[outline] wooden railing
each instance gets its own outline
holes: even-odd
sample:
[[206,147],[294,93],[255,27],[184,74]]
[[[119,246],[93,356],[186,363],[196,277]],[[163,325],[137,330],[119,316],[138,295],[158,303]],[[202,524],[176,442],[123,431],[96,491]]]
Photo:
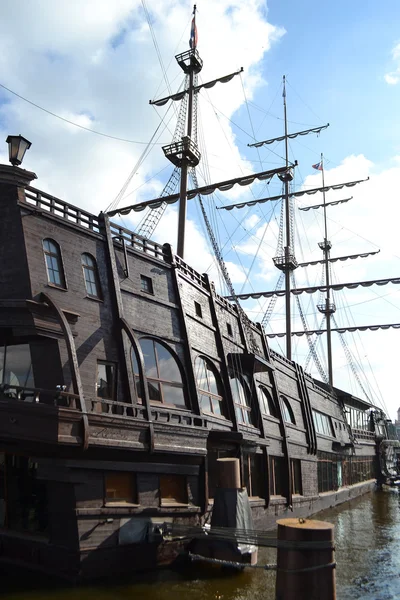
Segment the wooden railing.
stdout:
[[157,243],[147,239],[115,223],[111,222],[110,225],[112,236],[116,242],[124,240],[127,249],[131,248],[153,257],[159,260],[165,261],[165,258],[163,246]]
[[375,433],[364,429],[354,428],[352,428],[352,432],[355,437],[361,439],[369,440],[374,441],[375,439]]
[[190,279],[198,285],[207,290],[207,285],[204,277],[191,267],[184,261],[179,256],[175,256],[176,264],[178,268],[186,277]]
[[89,413],[97,414],[117,415],[123,417],[144,419],[145,407],[141,405],[136,405],[100,398],[92,398],[86,402]]
[[68,392],[56,390],[51,390],[39,388],[31,388],[20,386],[16,386],[9,384],[0,384],[0,399],[11,399],[21,402],[37,404],[42,404],[78,410],[81,410],[80,399],[78,395]]
[[30,186],[27,186],[25,193],[26,203],[32,205],[39,210],[46,211],[71,223],[92,231],[99,233],[100,231],[98,217],[90,213],[69,204],[51,195],[45,193]]

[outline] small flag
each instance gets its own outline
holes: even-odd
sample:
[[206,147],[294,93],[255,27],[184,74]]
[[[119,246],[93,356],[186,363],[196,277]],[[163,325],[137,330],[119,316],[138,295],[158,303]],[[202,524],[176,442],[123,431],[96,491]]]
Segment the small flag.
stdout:
[[312,164],[312,168],[316,169],[317,170],[322,171],[323,169],[322,161],[320,162],[313,165]]
[[191,31],[189,43],[190,47],[192,50],[196,49],[197,45],[197,29],[195,21],[195,18],[193,17],[191,25]]

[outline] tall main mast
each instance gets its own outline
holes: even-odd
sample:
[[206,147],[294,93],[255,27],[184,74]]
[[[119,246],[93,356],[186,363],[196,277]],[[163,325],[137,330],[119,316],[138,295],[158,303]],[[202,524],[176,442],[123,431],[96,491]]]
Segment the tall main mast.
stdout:
[[285,304],[286,326],[286,357],[291,360],[292,354],[291,316],[291,275],[293,271],[298,266],[292,246],[293,235],[291,221],[291,210],[289,192],[290,183],[293,178],[293,173],[289,166],[288,131],[287,115],[286,94],[286,77],[283,75],[283,90],[282,94],[283,98],[284,120],[285,159],[286,172],[279,176],[284,185],[285,221],[285,237],[284,256],[278,256],[273,259],[276,267],[284,272],[285,278]]

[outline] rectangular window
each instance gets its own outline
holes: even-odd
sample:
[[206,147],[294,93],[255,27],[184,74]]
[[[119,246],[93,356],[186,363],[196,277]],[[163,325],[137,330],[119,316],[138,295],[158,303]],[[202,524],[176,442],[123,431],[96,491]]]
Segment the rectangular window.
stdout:
[[333,427],[331,417],[314,410],[313,411],[313,418],[316,431],[321,434],[327,436],[331,437],[335,437],[335,433]]
[[233,332],[232,327],[230,323],[226,323],[227,327],[227,331],[228,335],[232,337],[233,336]]
[[0,347],[0,383],[15,386],[34,388],[34,381],[30,348],[29,344],[18,344]]
[[136,477],[135,474],[127,472],[110,472],[105,475],[105,503],[137,503]]
[[97,382],[96,386],[97,390],[97,397],[106,399],[111,400],[115,400],[116,396],[116,364],[100,361],[98,361],[97,366]]
[[149,277],[142,275],[140,275],[141,289],[141,291],[145,292],[149,294],[154,294],[153,290],[153,286],[152,279]]
[[195,301],[194,303],[196,316],[200,318],[202,318],[202,310],[201,305],[197,302]]
[[290,464],[291,462],[291,475],[292,493],[302,495],[302,488],[301,465],[301,461],[298,459],[291,459]]
[[265,498],[265,488],[264,484],[265,480],[264,458],[264,454],[243,454],[244,478],[244,484],[247,489],[248,495],[250,497],[254,497]]
[[269,485],[270,495],[284,495],[283,477],[284,471],[284,458],[271,456],[269,459]]
[[178,504],[187,504],[188,502],[187,484],[185,476],[177,475],[160,475],[160,493],[161,505]]

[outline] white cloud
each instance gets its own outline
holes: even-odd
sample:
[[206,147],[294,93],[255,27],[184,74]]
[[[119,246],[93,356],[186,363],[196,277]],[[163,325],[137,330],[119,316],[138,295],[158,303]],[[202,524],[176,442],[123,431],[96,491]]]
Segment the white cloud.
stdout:
[[384,77],[385,81],[390,85],[396,85],[400,80],[400,43],[397,43],[392,50],[391,55],[392,53],[392,59],[395,64],[395,69],[390,72],[385,74]]

